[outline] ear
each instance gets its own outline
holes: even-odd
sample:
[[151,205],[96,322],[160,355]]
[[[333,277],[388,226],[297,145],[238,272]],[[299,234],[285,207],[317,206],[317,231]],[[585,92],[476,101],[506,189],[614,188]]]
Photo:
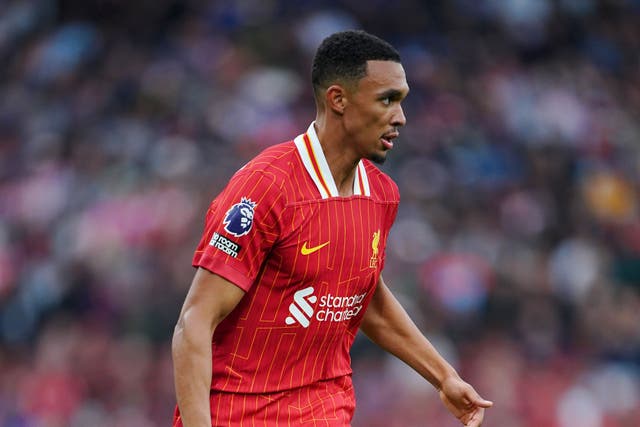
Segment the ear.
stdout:
[[335,113],[340,115],[344,114],[345,108],[348,102],[347,97],[347,93],[344,87],[340,85],[332,85],[325,91],[326,100],[326,104],[329,109]]

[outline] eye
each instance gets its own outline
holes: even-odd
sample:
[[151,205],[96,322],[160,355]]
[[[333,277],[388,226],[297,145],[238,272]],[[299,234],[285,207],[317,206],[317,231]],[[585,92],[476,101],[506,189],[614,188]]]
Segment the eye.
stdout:
[[392,101],[391,98],[392,97],[386,97],[382,99],[381,98],[381,102],[386,106],[390,105]]

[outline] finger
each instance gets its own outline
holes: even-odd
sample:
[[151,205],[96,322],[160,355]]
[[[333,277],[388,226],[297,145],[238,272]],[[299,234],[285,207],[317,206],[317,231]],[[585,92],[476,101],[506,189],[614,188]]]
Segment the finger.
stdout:
[[493,402],[488,400],[483,399],[479,397],[475,399],[474,399],[473,403],[478,406],[482,408],[490,408],[492,405],[493,407]]
[[470,399],[472,404],[479,407],[484,408],[488,408],[492,406],[493,406],[493,402],[488,400],[484,399],[475,392],[471,394]]
[[480,409],[478,412],[474,413],[470,420],[463,422],[465,427],[480,427],[482,423],[484,416],[484,409]]
[[481,420],[473,420],[463,425],[466,427],[480,427],[481,425]]

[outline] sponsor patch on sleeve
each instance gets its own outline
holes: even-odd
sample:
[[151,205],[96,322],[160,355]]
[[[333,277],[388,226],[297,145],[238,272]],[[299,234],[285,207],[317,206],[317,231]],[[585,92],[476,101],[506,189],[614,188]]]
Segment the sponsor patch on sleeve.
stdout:
[[220,250],[236,259],[241,249],[240,245],[225,237],[216,232],[214,232],[212,237],[209,243],[209,245],[214,247],[219,250]]
[[249,199],[244,197],[242,197],[240,202],[233,205],[226,213],[223,223],[227,232],[236,237],[240,237],[249,233],[253,224],[254,214],[254,210],[257,204]]

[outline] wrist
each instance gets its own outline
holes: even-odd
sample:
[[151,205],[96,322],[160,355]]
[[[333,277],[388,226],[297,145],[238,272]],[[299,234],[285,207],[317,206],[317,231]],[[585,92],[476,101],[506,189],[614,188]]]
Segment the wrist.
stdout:
[[447,366],[435,379],[434,386],[437,391],[441,391],[446,383],[453,380],[457,381],[461,379],[459,375],[455,369],[451,366]]

